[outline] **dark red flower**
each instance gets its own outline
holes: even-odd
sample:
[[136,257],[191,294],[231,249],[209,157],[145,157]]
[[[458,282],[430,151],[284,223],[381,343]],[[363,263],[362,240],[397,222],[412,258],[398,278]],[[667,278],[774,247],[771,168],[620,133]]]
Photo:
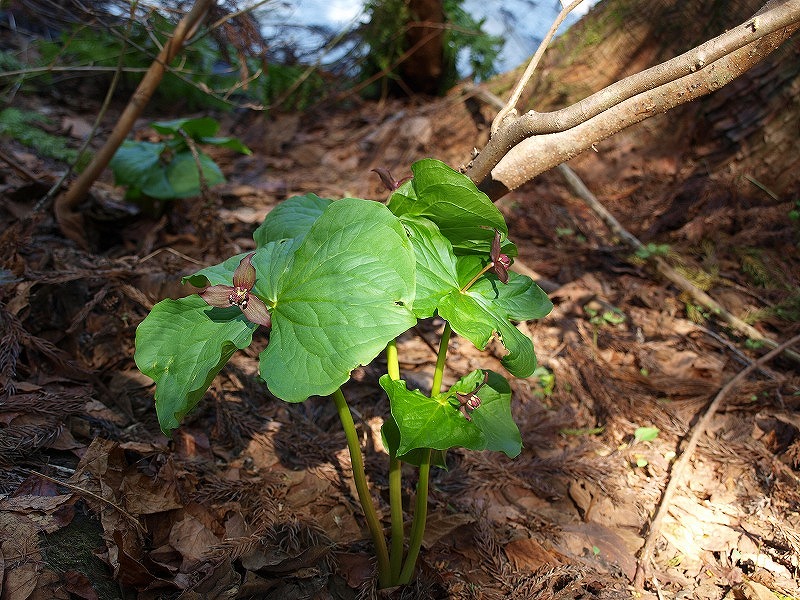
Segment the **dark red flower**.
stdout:
[[501,235],[499,231],[495,230],[495,236],[492,243],[491,255],[492,265],[492,269],[502,283],[507,284],[509,279],[508,270],[511,264],[510,257],[505,254],[501,253]]
[[455,393],[459,402],[459,411],[468,421],[472,421],[471,412],[480,407],[482,402],[477,394],[486,383],[488,380],[488,372],[484,372],[484,377],[483,382],[476,387],[473,391],[467,394]]
[[225,285],[216,285],[207,287],[199,294],[209,305],[220,308],[226,308],[237,305],[250,322],[269,327],[271,323],[271,318],[267,308],[263,301],[251,293],[256,281],[256,272],[251,262],[254,251],[243,258],[233,274],[233,286]]

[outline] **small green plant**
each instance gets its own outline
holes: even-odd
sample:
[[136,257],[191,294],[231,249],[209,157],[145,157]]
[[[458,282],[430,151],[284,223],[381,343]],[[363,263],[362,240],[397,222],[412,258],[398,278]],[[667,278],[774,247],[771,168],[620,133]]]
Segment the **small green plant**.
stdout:
[[[386,174],[384,180],[394,190],[387,205],[354,197],[334,201],[311,194],[288,199],[271,212],[253,234],[256,249],[195,273],[183,280],[203,289],[200,295],[159,302],[137,328],[135,361],[141,371],[156,381],[156,409],[163,432],[170,433],[201,400],[212,381],[236,351],[249,347],[259,326],[270,328],[269,343],[259,356],[259,373],[273,395],[289,403],[301,403],[311,396],[331,396],[346,434],[357,492],[375,548],[380,588],[408,583],[413,574],[425,527],[430,466],[445,466],[444,453],[451,448],[500,451],[513,458],[521,452],[521,435],[511,415],[511,387],[501,374],[483,368],[466,374],[447,390],[442,385],[450,336],[454,331],[482,350],[494,336],[508,349],[501,363],[516,377],[531,377],[537,365],[532,342],[511,323],[545,317],[553,307],[545,294],[529,277],[507,271],[517,248],[507,239],[508,229],[501,213],[467,177],[430,158],[412,165],[413,178],[401,185]],[[388,455],[391,544],[387,544],[367,483],[357,432],[342,389],[356,367],[370,362],[385,348],[388,372],[379,379],[391,403],[382,431]],[[437,315],[445,321],[430,391],[410,390],[401,376],[396,338],[422,320]],[[401,466],[403,462],[419,467],[416,501],[407,552],[403,523]]]
[[537,377],[540,389],[536,393],[546,397],[553,394],[555,383],[555,377],[554,373],[545,367],[540,365],[534,370],[533,377]]
[[667,244],[658,244],[650,242],[636,250],[635,255],[638,259],[646,260],[655,256],[668,256],[671,247]]
[[237,139],[228,137],[215,137],[220,124],[212,118],[199,118],[154,122],[151,127],[165,137],[160,143],[126,140],[116,152],[109,165],[115,175],[115,184],[127,187],[126,199],[144,203],[151,199],[168,200],[199,195],[201,191],[200,167],[205,185],[209,186],[226,181],[216,163],[196,145],[208,145],[224,147],[249,155],[251,151]]
[[6,135],[35,150],[41,155],[70,164],[79,163],[76,165],[79,169],[88,163],[88,156],[84,156],[81,161],[78,161],[78,151],[69,147],[66,139],[46,132],[43,127],[48,125],[48,119],[44,116],[34,112],[21,110],[16,108],[6,108],[0,112],[0,135]]

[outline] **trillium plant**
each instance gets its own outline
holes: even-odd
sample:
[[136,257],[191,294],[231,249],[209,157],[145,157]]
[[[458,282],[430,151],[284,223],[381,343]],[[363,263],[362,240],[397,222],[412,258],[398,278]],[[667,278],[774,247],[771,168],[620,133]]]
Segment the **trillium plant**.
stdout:
[[[451,448],[500,451],[512,458],[521,453],[521,436],[511,414],[511,389],[503,375],[486,369],[466,374],[447,390],[442,385],[449,340],[453,331],[483,350],[493,337],[504,345],[503,367],[515,377],[531,377],[536,367],[533,343],[513,323],[545,317],[553,307],[544,292],[528,277],[509,270],[515,250],[502,214],[471,180],[437,160],[427,159],[414,163],[410,180],[395,183],[386,172],[380,176],[392,191],[387,203],[351,198],[334,201],[311,194],[288,199],[272,210],[254,233],[255,249],[183,279],[202,290],[200,294],[158,302],[137,329],[135,359],[140,370],[156,382],[155,400],[160,426],[168,435],[201,400],[212,381],[236,351],[250,345],[255,334],[269,338],[259,357],[259,372],[271,393],[285,402],[300,403],[312,396],[331,396],[345,430],[357,492],[375,548],[380,588],[410,582],[422,541],[426,517],[429,474],[432,465],[444,466],[444,453]],[[381,431],[388,456],[391,537],[388,544],[368,487],[357,432],[342,389],[356,367],[368,364],[385,350],[388,372],[379,380],[391,403]],[[438,315],[444,322],[431,390],[409,389],[401,378],[396,338],[422,320]],[[416,500],[409,538],[405,539],[401,471],[402,462],[419,467]]]

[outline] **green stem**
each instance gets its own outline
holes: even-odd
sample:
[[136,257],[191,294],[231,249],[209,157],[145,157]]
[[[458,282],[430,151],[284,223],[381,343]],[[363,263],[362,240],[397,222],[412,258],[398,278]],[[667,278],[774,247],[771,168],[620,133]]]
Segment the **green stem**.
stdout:
[[433,379],[431,390],[431,396],[433,397],[441,392],[442,383],[446,361],[447,350],[452,330],[449,322],[445,322],[445,326],[441,338]]
[[[404,544],[404,524],[402,502],[402,462],[394,456],[390,456],[389,469],[389,491],[391,522],[391,542],[390,563],[391,581],[392,585],[397,583],[402,567]],[[396,341],[392,339],[386,347],[387,367],[387,372],[392,380],[399,380],[400,376],[398,355]]]
[[[424,456],[419,468],[419,479],[417,485],[415,508],[410,537],[408,554],[398,581],[399,584],[406,584],[410,582],[422,544],[427,516],[428,494],[432,450],[428,449]],[[436,363],[431,390],[431,397],[440,394],[446,362],[447,349],[452,332],[449,322],[445,322]]]
[[404,519],[402,503],[402,463],[398,458],[390,456],[389,469],[389,492],[391,516],[391,542],[390,563],[391,585],[396,585],[400,576],[402,567],[404,547]]
[[409,548],[405,563],[399,577],[398,584],[408,584],[412,577],[423,539],[427,514],[428,487],[429,481],[431,455],[432,451],[428,449],[419,467],[419,480],[418,480],[414,515],[409,544]]
[[379,586],[385,588],[391,586],[391,573],[387,545],[380,522],[371,497],[366,477],[358,436],[349,407],[340,388],[332,395],[345,433],[352,466],[354,480],[357,492],[372,539],[375,546],[378,570]]

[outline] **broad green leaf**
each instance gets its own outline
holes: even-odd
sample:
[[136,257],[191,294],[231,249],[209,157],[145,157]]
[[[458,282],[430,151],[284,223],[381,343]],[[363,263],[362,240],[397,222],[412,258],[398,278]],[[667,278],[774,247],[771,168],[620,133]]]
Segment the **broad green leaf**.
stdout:
[[[176,154],[166,168],[166,176],[172,188],[172,195],[166,198],[184,198],[198,195],[200,191],[200,181],[197,162],[191,153],[187,151]],[[210,186],[224,182],[225,178],[217,164],[206,154],[198,151],[198,159],[206,184]],[[157,198],[160,196],[152,196]]]
[[404,455],[416,449],[425,448],[444,450],[455,447],[462,447],[475,450],[484,449],[486,444],[485,436],[473,422],[469,421],[450,403],[448,394],[439,394],[430,399],[418,390],[408,390],[404,380],[392,380],[387,374],[378,380],[390,399],[392,416],[400,432],[400,440],[396,452],[399,457],[404,460]]
[[179,136],[179,130],[183,130],[190,138],[197,139],[215,136],[219,128],[219,122],[212,118],[208,117],[201,117],[197,118],[182,118],[164,121],[160,121],[152,123],[152,128],[163,135],[174,135]]
[[[552,304],[545,293],[528,277],[510,271],[508,284],[502,284],[493,274],[482,277],[465,292],[457,290],[443,297],[438,307],[439,315],[449,322],[455,332],[471,341],[478,349],[483,350],[496,333],[508,352],[501,362],[516,377],[529,377],[536,368],[536,360],[532,341],[512,324],[510,320],[522,321],[541,318],[550,312]],[[460,283],[471,273],[479,272],[474,268],[460,273]],[[468,263],[473,262],[470,257],[464,257]]]
[[[399,187],[390,198],[388,207],[397,216],[421,216],[427,218],[437,225],[443,235],[451,242],[456,254],[477,253],[489,254],[495,228],[505,237],[509,233],[502,214],[486,195],[478,189],[470,179],[441,162],[433,159],[424,159],[412,164],[413,179]],[[511,257],[514,253],[510,246],[507,253]]]
[[411,245],[401,224],[384,205],[370,201],[350,198],[334,202],[318,217],[294,254],[294,258],[279,280],[275,304],[272,313],[272,331],[269,344],[260,357],[261,375],[274,395],[288,402],[300,402],[313,395],[329,395],[348,380],[353,369],[374,359],[389,341],[415,324],[416,320],[410,308],[414,297],[415,260]]
[[[471,412],[472,421],[482,432],[486,439],[485,449],[503,452],[512,459],[521,453],[522,442],[520,433],[511,413],[511,389],[507,380],[499,374],[488,370],[488,376],[487,383],[480,390],[477,395],[481,400],[481,405]],[[477,370],[462,378],[452,386],[450,391],[468,393],[473,390],[483,381],[484,371]]]
[[158,169],[161,154],[166,146],[162,143],[139,142],[126,140],[119,147],[110,161],[109,166],[114,174],[116,185],[141,187],[143,181],[153,169]]
[[450,243],[432,222],[422,217],[404,217],[400,219],[409,235],[416,256],[416,294],[413,305],[414,314],[419,318],[426,318],[432,316],[442,298],[453,290],[459,289],[456,267],[456,260]]
[[247,155],[251,155],[252,151],[243,143],[239,139],[231,137],[202,137],[199,141],[203,144],[215,145],[215,146],[227,148],[241,153]]
[[156,408],[161,429],[167,434],[179,425],[181,420],[202,398],[212,381],[236,350],[246,348],[251,342],[256,325],[246,320],[238,308],[222,309],[209,307],[200,296],[195,295],[175,300],[164,300],[155,305],[149,314],[137,328],[135,360],[139,370],[156,382]]
[[[446,450],[434,450],[423,448],[419,448],[410,451],[400,457],[402,461],[415,466],[420,466],[425,459],[428,452],[431,452],[430,461],[431,465],[447,470],[446,457]],[[397,452],[400,442],[400,431],[394,419],[390,414],[386,419],[381,429],[382,441],[390,456],[397,457]]]
[[325,209],[333,202],[329,199],[323,199],[312,193],[302,196],[296,196],[287,199],[270,211],[260,226],[255,230],[253,237],[258,247],[264,245],[271,241],[277,241],[283,239],[302,239]]

